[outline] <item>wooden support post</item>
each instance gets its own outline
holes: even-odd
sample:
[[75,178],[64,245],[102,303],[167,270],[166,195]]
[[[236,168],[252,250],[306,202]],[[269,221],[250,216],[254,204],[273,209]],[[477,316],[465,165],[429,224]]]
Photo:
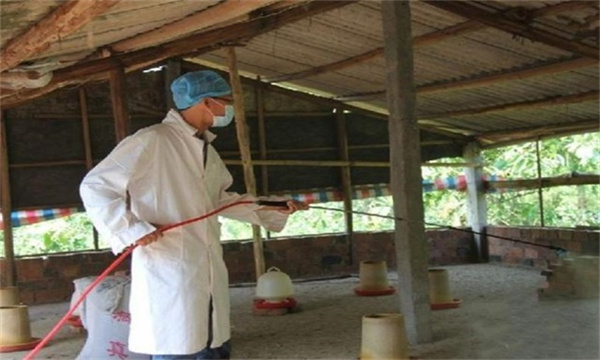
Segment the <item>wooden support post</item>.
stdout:
[[[236,55],[234,47],[228,47],[227,52],[230,80],[235,109],[235,121],[237,138],[240,151],[246,188],[247,193],[256,196],[256,182],[252,165],[249,136],[244,110],[245,110],[243,99],[243,91],[241,81],[238,73]],[[255,260],[255,270],[257,279],[264,273],[265,269],[262,238],[260,232],[260,228],[253,224],[253,245]]]
[[475,165],[464,168],[467,185],[467,194],[468,220],[472,230],[478,233],[473,235],[475,244],[477,259],[480,262],[488,262],[489,255],[487,238],[485,233],[487,225],[487,205],[485,195],[485,190],[483,184],[483,177],[481,153],[481,149],[477,143],[469,143],[464,150],[464,160]]
[[[346,238],[347,238],[349,254],[348,253],[349,265],[354,265],[353,242],[353,226],[352,203],[353,193],[351,181],[351,169],[349,165],[340,168],[340,173],[342,185],[343,196],[346,225]],[[346,123],[343,109],[337,108],[335,112],[337,129],[339,149],[339,154],[340,160],[349,162],[349,153],[348,138],[346,128]]]
[[90,130],[89,118],[88,113],[86,92],[84,87],[79,87],[79,95],[80,109],[82,125],[82,135],[84,144],[85,158],[86,167],[89,171],[93,166],[93,161],[91,145]]
[[171,84],[175,79],[181,75],[181,62],[178,60],[173,60],[168,60],[164,74],[165,82],[165,95],[167,107],[167,110],[176,108],[173,99],[172,93],[170,88]]
[[[258,126],[259,146],[259,154],[260,160],[267,160],[266,127],[265,122],[264,95],[263,88],[259,86],[255,86],[256,102],[255,106],[256,106]],[[268,165],[261,165],[261,191],[262,195],[266,196],[269,194],[268,177]],[[270,239],[270,232],[266,230],[266,238]],[[258,80],[260,81],[260,76]]]
[[[82,125],[82,135],[84,144],[85,158],[86,170],[91,170],[93,166],[93,158],[91,144],[90,129],[86,94],[85,89],[83,86],[79,88],[79,97],[80,109]],[[99,236],[97,231],[95,227],[92,227],[93,234],[94,248],[95,250],[99,250]]]
[[119,142],[129,135],[130,131],[129,113],[128,113],[126,92],[125,87],[125,74],[123,68],[117,68],[110,71],[109,79],[110,83],[111,96],[113,115],[115,123],[116,141]]
[[536,141],[536,161],[537,165],[538,185],[538,199],[539,203],[540,221],[540,226],[543,227],[545,226],[544,215],[543,194],[542,183],[542,172],[541,168],[540,149],[540,141],[539,137]]
[[429,248],[424,236],[424,221],[421,172],[420,136],[415,115],[416,97],[413,69],[413,58],[410,5],[410,1],[382,1],[383,26],[387,75],[387,99],[389,114],[390,160],[390,169],[391,187],[393,194],[395,216],[406,220],[396,221],[395,232],[395,243],[400,303],[400,311],[404,316],[408,341],[412,344],[427,343],[432,341],[431,317],[429,295],[428,276]]
[[[266,128],[265,123],[264,98],[263,88],[259,86],[255,86],[256,100],[256,105],[258,125],[259,146],[259,154],[260,160],[267,160]],[[268,195],[268,169],[267,165],[261,165],[261,190],[263,195]]]
[[1,209],[3,221],[5,259],[6,265],[5,269],[6,273],[2,278],[6,283],[1,286],[16,286],[17,282],[16,269],[16,264],[14,254],[14,248],[11,216],[12,208],[10,190],[10,185],[9,166],[7,150],[7,139],[4,113],[0,112],[0,169],[1,175],[0,179]]

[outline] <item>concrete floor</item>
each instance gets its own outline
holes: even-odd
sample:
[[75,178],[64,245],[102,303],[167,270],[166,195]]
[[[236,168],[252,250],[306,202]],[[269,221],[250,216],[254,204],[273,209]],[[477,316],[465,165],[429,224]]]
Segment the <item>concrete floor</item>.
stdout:
[[[409,347],[410,356],[422,359],[599,359],[599,300],[568,300],[538,301],[536,291],[546,281],[538,269],[511,267],[500,265],[478,264],[447,267],[453,296],[463,301],[458,309],[432,311],[432,328],[434,342]],[[253,287],[232,288],[232,338],[234,359],[356,359],[361,351],[361,316],[376,313],[399,312],[399,295],[376,297],[357,297],[352,290],[359,284],[356,276],[343,279],[296,283],[294,287],[296,298],[301,305],[301,312],[280,316],[258,316],[252,314],[251,307],[254,291]],[[82,348],[87,335],[64,328],[39,355],[37,359],[74,359]],[[68,303],[33,306],[29,308],[33,337],[43,337],[68,309]],[[0,359],[22,359],[28,352],[1,353]],[[396,274],[390,272],[390,282],[395,283]]]

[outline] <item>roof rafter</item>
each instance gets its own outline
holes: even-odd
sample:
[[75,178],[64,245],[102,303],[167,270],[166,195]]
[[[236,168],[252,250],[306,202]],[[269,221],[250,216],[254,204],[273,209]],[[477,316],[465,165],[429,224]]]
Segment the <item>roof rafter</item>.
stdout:
[[[552,63],[534,67],[529,67],[512,71],[500,72],[492,75],[478,76],[461,80],[418,86],[417,91],[418,95],[435,93],[445,91],[459,90],[480,86],[489,85],[505,81],[520,80],[532,77],[571,71],[599,64],[597,60],[583,57],[576,58]],[[377,91],[351,94],[336,97],[335,99],[343,102],[366,101],[383,97],[386,93],[385,89]]]
[[546,64],[540,66],[532,67],[485,76],[481,76],[452,82],[445,84],[437,84],[425,85],[418,88],[418,94],[428,94],[435,93],[447,90],[454,90],[463,89],[492,84],[499,82],[517,80],[538,76],[552,74],[589,67],[598,64],[598,60],[582,57]]
[[598,47],[592,46],[556,35],[531,26],[530,23],[515,21],[504,15],[504,12],[494,12],[483,9],[464,1],[421,0],[430,5],[472,20],[477,21],[494,28],[557,48],[587,57],[598,59],[600,56]]
[[[272,83],[296,80],[329,72],[341,70],[361,63],[366,62],[383,55],[384,51],[384,47],[379,47],[358,55],[338,61],[308,69],[303,71],[266,78],[265,81]],[[473,19],[468,21],[429,33],[417,36],[413,40],[413,46],[418,47],[433,44],[447,39],[451,37],[462,35],[466,33],[476,31],[487,26],[484,24]],[[569,11],[590,7],[590,1],[570,1],[548,6],[531,11],[531,18],[554,15]]]
[[481,108],[450,111],[448,112],[418,117],[419,120],[423,120],[447,118],[468,115],[475,115],[493,112],[519,110],[530,108],[550,106],[569,104],[578,103],[587,101],[598,100],[599,92],[598,90],[594,90],[583,93],[571,95],[557,96],[549,97],[544,99],[505,104]]
[[55,42],[73,33],[95,18],[122,0],[97,0],[93,1],[83,0],[72,0],[60,6],[30,28],[21,35],[13,39],[3,47],[0,53],[0,72],[6,71],[15,67],[32,56],[37,54],[45,50]]
[[251,1],[239,0],[228,0],[180,20],[127,39],[114,43],[109,46],[114,52],[125,52],[150,46],[154,46],[199,30],[227,22],[278,1],[279,0],[255,0]]
[[[296,80],[316,75],[327,72],[336,71],[362,63],[381,56],[384,54],[384,47],[379,47],[369,51],[349,58],[317,67],[295,73],[278,76],[265,79],[265,81],[272,83],[287,81]],[[469,21],[448,28],[415,37],[413,41],[413,46],[418,47],[438,42],[450,37],[455,36],[480,29],[485,26],[473,21]]]
[[211,30],[172,41],[155,47],[133,51],[124,54],[83,62],[55,71],[52,81],[44,88],[17,92],[2,98],[1,105],[3,109],[11,107],[35,97],[42,96],[65,86],[84,82],[90,77],[97,79],[107,79],[106,72],[119,67],[123,67],[128,71],[132,71],[158,63],[168,58],[182,56],[192,52],[196,54],[212,51],[233,42],[241,42],[288,24],[323,12],[354,3],[354,1],[312,1],[302,6],[291,5],[290,9],[283,9],[277,13],[265,16],[260,16],[250,21],[242,23],[236,23],[226,27]]
[[321,66],[312,68],[294,73],[286,74],[278,76],[265,78],[264,81],[271,83],[276,83],[293,80],[297,80],[327,72],[339,70],[362,63],[381,56],[383,54],[383,50],[382,46],[377,48],[355,56]]
[[493,131],[480,134],[476,137],[479,142],[483,144],[485,148],[504,146],[530,141],[540,138],[544,138],[577,134],[600,130],[599,125],[598,118],[594,119],[575,122],[564,124],[549,125],[541,127],[536,127],[522,128],[511,130]]
[[[343,103],[330,98],[320,96],[299,91],[289,89],[276,85],[253,79],[243,78],[244,81],[256,87],[260,87],[270,92],[276,92],[288,96],[335,108],[346,110],[357,113],[366,115],[384,121],[388,121],[388,115],[371,110],[358,107]],[[450,129],[445,129],[443,125],[433,124],[433,125],[422,123],[418,125],[420,129],[435,133],[441,134],[451,138],[457,139],[462,141],[466,137],[460,132],[453,131]],[[181,65],[188,71],[192,71],[206,69],[205,66],[194,63],[185,62]],[[435,123],[433,120],[429,123]]]

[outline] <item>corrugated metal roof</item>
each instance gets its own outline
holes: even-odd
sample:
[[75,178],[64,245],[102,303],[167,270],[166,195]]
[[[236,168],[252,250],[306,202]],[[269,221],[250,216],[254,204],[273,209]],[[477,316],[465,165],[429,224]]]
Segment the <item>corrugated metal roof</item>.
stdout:
[[60,0],[32,0],[28,1],[20,0],[4,0],[0,2],[0,45],[4,46],[6,42],[15,37],[34,25],[54,8],[63,2]]
[[92,52],[109,44],[152,30],[181,19],[196,12],[201,11],[219,2],[218,0],[206,0],[200,1],[190,0],[146,1],[122,1],[99,16],[85,26],[79,31],[65,38],[54,44],[46,51],[37,57],[53,57],[86,51]]
[[[427,1],[411,1],[413,38],[420,39],[425,35],[438,34],[439,39],[414,46],[414,77],[417,88],[437,84],[447,84],[450,88],[432,93],[418,93],[417,118],[424,118],[423,124],[439,124],[443,129],[476,136],[485,132],[574,123],[598,119],[598,98],[561,105],[528,106],[513,110],[510,105],[598,91],[598,62],[588,66],[508,80],[496,80],[481,85],[453,89],[452,83],[569,61],[582,55],[547,39],[559,38],[593,49],[598,48],[598,3],[577,1],[474,1],[458,2],[452,5],[469,6],[471,14],[445,10]],[[239,36],[228,32],[228,26],[235,24],[239,32],[261,19],[269,26],[269,19],[312,6],[310,1],[267,1],[264,8],[247,14],[246,18],[234,18],[222,23],[222,32],[213,34],[209,44],[219,48],[221,41],[245,44],[237,49],[238,68],[250,77],[269,78],[308,70],[347,59],[384,47],[381,1],[352,2],[307,18],[284,23],[256,36]],[[203,12],[210,8],[221,6],[227,1],[165,0],[132,1],[123,0],[72,33],[51,44],[47,49],[24,58],[17,70],[34,69],[49,72],[62,68],[67,74],[70,67],[108,56],[118,59],[133,53],[115,53],[110,51],[111,45]],[[283,82],[287,86],[332,98],[364,94],[363,100],[348,103],[385,114],[386,60],[381,52],[369,60],[346,67]],[[3,48],[65,2],[46,0],[3,0],[0,5],[2,19],[1,44]],[[505,22],[512,22],[515,28],[526,26],[535,34],[542,33],[546,40],[532,40],[473,18],[473,13],[481,10]],[[227,63],[225,53],[219,49],[191,56],[196,61],[222,68]],[[198,39],[206,34],[202,23],[171,36],[169,41],[196,34]],[[507,106],[510,110],[446,116],[450,112],[489,108],[494,106]],[[169,47],[156,42],[142,54],[150,59]],[[17,96],[26,96],[28,89],[13,92],[3,91],[2,101],[9,103]],[[451,36],[443,34],[459,25],[471,29]],[[181,49],[175,56],[187,55]]]

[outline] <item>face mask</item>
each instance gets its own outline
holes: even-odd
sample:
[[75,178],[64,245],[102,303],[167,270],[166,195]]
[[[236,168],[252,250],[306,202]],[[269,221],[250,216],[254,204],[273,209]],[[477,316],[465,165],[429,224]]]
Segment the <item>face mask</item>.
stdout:
[[213,114],[213,123],[212,127],[224,127],[230,124],[234,116],[234,109],[233,105],[224,105],[225,113],[223,116],[217,116]]

